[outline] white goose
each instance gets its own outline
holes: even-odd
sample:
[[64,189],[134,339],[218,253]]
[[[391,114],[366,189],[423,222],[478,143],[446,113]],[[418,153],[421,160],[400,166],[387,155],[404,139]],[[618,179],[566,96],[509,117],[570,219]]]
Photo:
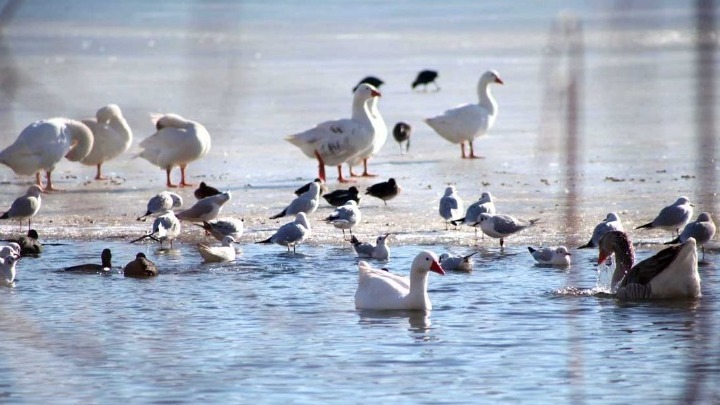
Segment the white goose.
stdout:
[[167,187],[178,187],[170,181],[170,172],[174,166],[180,166],[181,176],[180,187],[193,186],[186,181],[186,168],[188,163],[202,158],[209,152],[211,145],[211,138],[205,127],[196,121],[188,120],[176,114],[167,114],[159,117],[156,122],[157,131],[152,135],[146,138],[140,143],[141,151],[138,156],[165,170],[167,179]]
[[91,129],[94,139],[92,150],[80,163],[92,166],[96,166],[97,170],[95,180],[104,180],[101,169],[104,162],[112,159],[118,156],[127,150],[130,146],[132,142],[132,132],[119,107],[114,104],[109,104],[99,109],[96,113],[96,117],[82,120],[83,123]]
[[[425,119],[426,123],[441,136],[452,143],[461,145],[462,158],[479,158],[474,154],[473,141],[487,132],[493,125],[497,116],[498,109],[497,104],[490,91],[490,85],[494,83],[499,84],[504,84],[496,71],[491,70],[486,72],[480,77],[477,87],[479,102],[463,105],[449,109],[440,115],[432,118]],[[466,157],[465,148],[465,142],[469,143],[470,155]]]
[[388,131],[387,126],[377,107],[378,102],[378,98],[371,98],[369,105],[373,126],[374,134],[372,144],[372,146],[362,153],[348,162],[348,164],[351,176],[358,177],[358,176],[354,174],[352,168],[361,163],[363,164],[363,173],[359,176],[366,177],[376,177],[377,175],[368,172],[368,159],[377,154],[384,145],[387,139]]
[[34,122],[24,129],[13,144],[0,152],[0,162],[10,167],[17,175],[36,175],[36,185],[41,186],[40,171],[45,170],[47,182],[44,191],[57,190],[52,186],[51,174],[55,167],[64,157],[71,161],[77,162],[85,158],[93,148],[93,133],[86,125],[79,121],[63,118],[52,118]]
[[319,124],[313,128],[297,134],[286,136],[286,140],[299,148],[307,157],[318,159],[319,169],[319,178],[325,182],[325,165],[338,166],[338,182],[348,182],[342,175],[341,165],[363,152],[372,146],[374,131],[372,118],[367,101],[372,98],[382,95],[373,86],[363,83],[358,86],[353,98],[351,118],[328,121]]
[[357,309],[384,310],[432,310],[432,305],[427,292],[427,280],[429,270],[444,276],[445,272],[438,261],[438,257],[434,253],[427,251],[423,251],[416,256],[412,263],[409,278],[396,275],[383,270],[373,269],[365,260],[358,263],[359,271],[358,286],[355,295],[355,305]]
[[598,264],[602,263],[614,252],[616,259],[616,266],[611,283],[611,291],[615,293],[620,300],[695,298],[701,296],[700,276],[698,272],[697,245],[694,238],[690,238],[683,244],[667,248],[633,266],[634,260],[634,248],[627,234],[621,231],[610,231],[600,238]]

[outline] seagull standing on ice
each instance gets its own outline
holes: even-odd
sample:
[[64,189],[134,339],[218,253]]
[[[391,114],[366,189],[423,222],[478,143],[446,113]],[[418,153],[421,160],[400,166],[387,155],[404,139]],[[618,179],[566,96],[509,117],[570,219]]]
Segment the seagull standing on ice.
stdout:
[[31,218],[37,214],[41,206],[41,197],[42,189],[39,185],[34,185],[29,187],[25,194],[14,200],[9,210],[0,216],[0,219],[17,219],[21,221],[27,218],[28,222],[28,230],[30,230],[31,224]]
[[439,214],[445,221],[446,231],[448,228],[448,222],[464,211],[463,201],[457,194],[455,186],[448,186],[445,190],[444,196],[439,200]]
[[296,246],[302,243],[310,235],[311,229],[306,214],[303,212],[299,212],[296,216],[294,221],[284,224],[269,238],[255,243],[268,244],[273,243],[286,246],[289,253],[291,245],[294,253],[296,252]]
[[658,228],[673,232],[679,235],[679,229],[685,226],[689,221],[693,213],[693,206],[687,197],[681,196],[672,204],[663,208],[653,221],[637,227],[634,229],[639,229],[644,228],[649,229]]

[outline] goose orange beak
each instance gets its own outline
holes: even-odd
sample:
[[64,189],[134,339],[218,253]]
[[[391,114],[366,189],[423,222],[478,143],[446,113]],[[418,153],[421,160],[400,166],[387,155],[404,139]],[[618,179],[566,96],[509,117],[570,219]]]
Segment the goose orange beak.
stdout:
[[430,270],[435,272],[441,275],[445,275],[445,271],[437,261],[433,260],[433,261],[430,267]]

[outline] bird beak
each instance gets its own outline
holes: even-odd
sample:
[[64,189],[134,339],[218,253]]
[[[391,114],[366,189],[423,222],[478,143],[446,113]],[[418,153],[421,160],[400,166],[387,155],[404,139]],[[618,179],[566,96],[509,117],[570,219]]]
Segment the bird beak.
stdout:
[[498,77],[496,77],[495,82],[495,83],[499,84],[504,85],[504,82]]
[[437,261],[433,260],[433,261],[430,267],[430,270],[435,272],[441,275],[445,275],[445,271]]
[[599,255],[597,265],[599,265],[605,262],[605,261],[609,255],[601,251],[600,250]]
[[381,93],[380,92],[375,90],[371,90],[371,96],[376,97],[381,97]]

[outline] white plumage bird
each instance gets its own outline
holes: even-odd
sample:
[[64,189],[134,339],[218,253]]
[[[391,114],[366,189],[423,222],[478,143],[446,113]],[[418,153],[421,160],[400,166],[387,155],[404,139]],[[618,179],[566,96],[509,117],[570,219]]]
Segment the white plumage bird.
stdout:
[[210,246],[203,244],[198,244],[198,250],[205,262],[226,262],[235,260],[236,254],[234,246],[235,240],[232,236],[225,236],[222,241],[222,246]]
[[81,160],[81,164],[96,166],[96,180],[102,180],[106,178],[102,176],[102,164],[107,161],[117,157],[128,149],[132,143],[132,132],[118,105],[110,104],[99,109],[96,113],[95,118],[83,119],[82,122],[92,131],[94,140],[92,148],[89,154]]
[[445,190],[444,196],[439,200],[439,214],[445,221],[446,231],[448,228],[448,222],[462,214],[464,210],[464,203],[457,193],[455,186],[448,186]]

